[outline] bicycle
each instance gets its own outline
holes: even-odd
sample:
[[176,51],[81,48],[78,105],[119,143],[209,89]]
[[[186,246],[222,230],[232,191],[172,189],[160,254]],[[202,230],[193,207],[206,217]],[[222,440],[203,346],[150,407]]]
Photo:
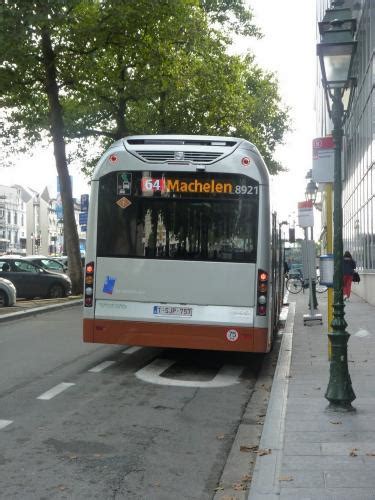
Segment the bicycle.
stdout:
[[[296,294],[309,287],[309,283],[300,276],[296,275],[292,275],[287,279],[286,283],[286,287],[289,292],[293,294]],[[315,287],[316,293],[323,293],[327,291],[327,286],[320,283],[320,277],[317,277]]]
[[289,278],[288,276],[286,283],[286,287],[289,292],[293,294],[296,294],[302,291],[304,286],[304,282],[300,276],[290,276]]

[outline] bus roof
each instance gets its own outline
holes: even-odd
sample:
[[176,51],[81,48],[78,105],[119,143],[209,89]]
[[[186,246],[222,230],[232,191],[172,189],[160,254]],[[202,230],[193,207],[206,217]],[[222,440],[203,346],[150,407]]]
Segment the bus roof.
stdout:
[[237,146],[241,143],[245,142],[249,146],[255,151],[258,152],[256,146],[250,142],[244,139],[235,137],[227,136],[190,135],[188,134],[167,134],[163,135],[142,135],[128,136],[115,142],[110,148],[126,144],[127,145],[169,145],[173,146],[178,145],[213,146],[227,146],[232,147]]
[[[129,136],[119,140],[112,144],[102,157],[96,168],[93,176],[93,180],[97,179],[102,175],[101,168],[104,161],[113,157],[126,151],[140,160],[149,164],[162,163],[176,163],[181,159],[176,156],[180,153],[183,158],[184,152],[189,152],[189,159],[185,158],[182,160],[191,164],[208,165],[213,164],[232,153],[239,147],[246,149],[258,158],[261,168],[267,176],[268,172],[267,168],[256,146],[250,142],[241,138],[225,136],[185,135],[170,134],[172,135],[139,135]],[[116,159],[112,166],[115,171],[117,158]],[[111,171],[110,167],[107,172]]]

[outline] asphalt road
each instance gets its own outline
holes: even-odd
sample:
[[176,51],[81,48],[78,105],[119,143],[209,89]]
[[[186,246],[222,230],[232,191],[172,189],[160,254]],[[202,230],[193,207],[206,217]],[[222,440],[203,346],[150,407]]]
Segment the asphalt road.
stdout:
[[214,497],[240,422],[253,390],[262,357],[248,354],[221,353],[83,344],[81,340],[81,307],[72,307],[6,323],[0,323],[0,498],[30,500],[55,499],[206,500]]

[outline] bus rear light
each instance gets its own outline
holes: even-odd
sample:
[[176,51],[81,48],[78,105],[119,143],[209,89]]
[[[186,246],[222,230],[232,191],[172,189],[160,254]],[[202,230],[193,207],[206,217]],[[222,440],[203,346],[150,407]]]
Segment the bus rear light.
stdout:
[[85,281],[86,285],[92,285],[93,283],[93,276],[91,275],[88,276],[87,275]]
[[93,294],[94,272],[94,262],[90,262],[86,264],[85,269],[85,273],[84,296],[84,306],[87,307],[92,307],[93,303]]
[[258,304],[263,305],[265,305],[267,301],[267,299],[265,295],[260,295],[258,298]]
[[259,286],[259,292],[263,293],[267,292],[267,284],[265,283],[260,283]]
[[88,263],[86,266],[86,275],[89,274],[93,274],[94,270],[94,264],[92,263]]
[[261,316],[265,316],[267,313],[267,303],[268,281],[268,273],[262,270],[258,271],[257,295],[257,315]]
[[258,315],[265,316],[266,314],[266,306],[264,305],[259,305],[257,309]]
[[85,297],[85,306],[88,307],[92,307],[92,303],[93,301],[92,297]]
[[260,271],[259,274],[259,280],[263,282],[267,281],[268,279],[268,274],[265,272]]

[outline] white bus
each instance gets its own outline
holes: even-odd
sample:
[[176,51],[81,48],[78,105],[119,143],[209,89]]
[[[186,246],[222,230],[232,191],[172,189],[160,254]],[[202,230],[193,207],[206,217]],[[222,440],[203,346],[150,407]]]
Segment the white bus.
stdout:
[[269,173],[255,145],[240,138],[181,135],[129,136],[113,144],[101,158],[93,175],[89,208],[85,274],[83,335],[84,342],[254,352],[269,352],[278,313],[276,243],[272,239],[272,223],[269,194]]

